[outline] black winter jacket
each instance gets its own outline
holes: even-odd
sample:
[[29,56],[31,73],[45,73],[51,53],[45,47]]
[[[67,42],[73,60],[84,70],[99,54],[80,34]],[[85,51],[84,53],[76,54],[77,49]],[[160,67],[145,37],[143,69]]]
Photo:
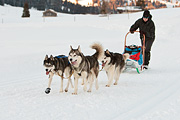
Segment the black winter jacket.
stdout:
[[150,39],[155,39],[155,26],[153,21],[151,20],[152,16],[150,14],[150,17],[146,23],[145,21],[144,23],[143,18],[138,19],[135,23],[131,26],[130,31],[136,31],[139,27],[140,33],[140,37],[142,40],[143,36],[144,33],[147,40]]

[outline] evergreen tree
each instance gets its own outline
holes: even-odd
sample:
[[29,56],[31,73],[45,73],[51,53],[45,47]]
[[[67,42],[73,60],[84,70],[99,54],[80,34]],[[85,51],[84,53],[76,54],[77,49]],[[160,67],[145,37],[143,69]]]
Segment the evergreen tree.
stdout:
[[0,0],[0,5],[4,6],[4,0]]
[[[37,7],[37,10],[41,10],[44,11],[46,6],[45,0],[38,0],[37,5],[36,3]],[[50,7],[52,6],[50,5],[49,5],[50,9],[55,9]],[[48,9],[49,9],[49,8],[48,7]]]
[[22,17],[30,17],[29,6],[27,2],[24,3],[24,8],[23,12]]
[[[99,14],[101,9],[98,7],[90,7],[92,6],[88,7],[82,6],[79,4],[74,4],[70,2],[67,0],[0,0],[0,4],[1,6],[4,2],[4,4],[8,4],[12,6],[24,7],[24,8],[23,12],[22,17],[30,17],[30,14],[28,9],[34,7],[32,8],[36,8],[38,10],[42,10],[44,11],[46,9],[52,9],[58,12],[68,13],[75,14],[84,14],[88,13],[95,14]],[[106,11],[105,15],[108,11],[108,10],[104,10]],[[100,0],[96,0],[94,1],[98,1]],[[24,2],[26,1],[27,3]],[[109,10],[109,7],[108,8]]]

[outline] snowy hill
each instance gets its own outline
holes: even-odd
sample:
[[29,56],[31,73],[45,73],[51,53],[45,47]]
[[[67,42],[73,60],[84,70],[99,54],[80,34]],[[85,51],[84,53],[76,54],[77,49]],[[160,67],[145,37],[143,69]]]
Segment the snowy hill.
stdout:
[[[180,8],[159,9],[150,11],[156,26],[156,39],[153,45],[151,58],[150,69],[142,74],[137,74],[134,70],[122,73],[117,86],[105,87],[107,81],[107,77],[104,71],[100,72],[99,77],[99,90],[95,90],[95,85],[93,85],[93,91],[89,93],[83,91],[83,87],[79,80],[78,95],[72,95],[73,89],[69,87],[69,92],[59,93],[60,85],[60,78],[57,76],[54,77],[51,88],[51,93],[47,95],[44,91],[47,87],[49,77],[45,75],[45,71],[43,65],[43,60],[46,54],[51,55],[56,55],[63,54],[68,55],[71,45],[75,48],[80,44],[82,52],[86,55],[90,55],[96,52],[89,47],[93,42],[100,42],[104,47],[104,49],[109,49],[110,51],[122,53],[124,48],[124,38],[130,27],[135,21],[142,16],[142,12],[129,14],[129,20],[127,14],[113,15],[106,17],[100,17],[97,15],[69,15],[58,13],[58,17],[54,18],[42,18],[42,11],[30,10],[31,17],[22,19],[21,17],[23,9],[9,6],[0,7],[0,49],[1,53],[0,86],[1,90],[0,95],[0,119],[3,120],[179,120],[180,118],[180,73],[180,57],[178,51],[179,46]],[[140,44],[139,34],[128,35],[128,44]],[[65,79],[64,87],[68,81]]]

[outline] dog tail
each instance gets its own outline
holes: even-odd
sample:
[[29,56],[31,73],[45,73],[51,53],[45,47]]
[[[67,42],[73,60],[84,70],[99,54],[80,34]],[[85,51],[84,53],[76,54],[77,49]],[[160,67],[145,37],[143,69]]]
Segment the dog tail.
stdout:
[[102,45],[99,43],[95,43],[90,46],[91,48],[96,50],[96,52],[93,56],[99,60],[101,59],[104,54],[104,50]]
[[125,53],[124,55],[123,53],[123,57],[125,61],[129,58],[130,54],[129,56],[129,53]]

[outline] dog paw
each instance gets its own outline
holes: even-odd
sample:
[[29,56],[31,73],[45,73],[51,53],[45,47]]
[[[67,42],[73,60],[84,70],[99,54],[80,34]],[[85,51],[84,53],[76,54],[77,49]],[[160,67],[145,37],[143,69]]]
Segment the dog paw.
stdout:
[[52,88],[47,88],[45,91],[46,94],[49,94],[51,89]]
[[84,85],[84,83],[81,83],[81,85]]
[[72,93],[72,95],[77,95],[77,93]]
[[106,85],[106,87],[110,87],[110,85]]
[[99,88],[99,86],[96,86],[96,90],[100,89]]
[[114,85],[117,85],[117,83],[114,83]]

